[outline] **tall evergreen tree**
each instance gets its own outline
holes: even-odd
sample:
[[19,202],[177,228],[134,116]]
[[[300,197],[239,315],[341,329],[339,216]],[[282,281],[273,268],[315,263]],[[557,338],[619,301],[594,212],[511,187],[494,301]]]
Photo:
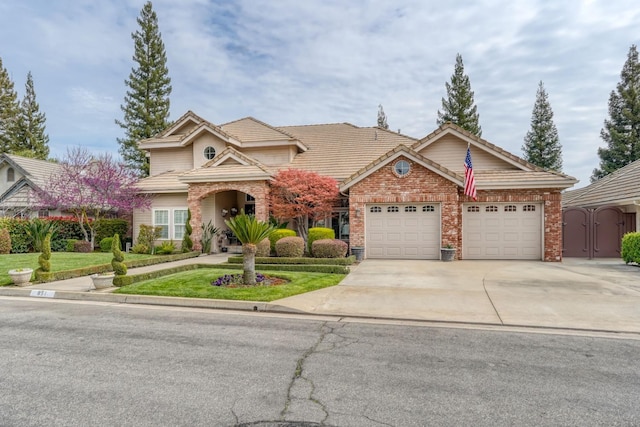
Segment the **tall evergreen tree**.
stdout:
[[595,181],[636,160],[640,159],[640,66],[636,45],[632,45],[629,50],[627,59],[621,71],[621,80],[617,85],[616,90],[611,92],[609,99],[609,119],[605,119],[603,128],[600,133],[602,140],[607,143],[607,148],[598,148],[598,154],[600,158],[600,167],[593,170],[591,181]]
[[8,72],[4,67],[0,57],[0,153],[11,152],[16,139],[18,126],[20,107],[17,94],[14,88],[14,84],[10,77]]
[[387,122],[387,117],[383,109],[383,106],[380,104],[378,108],[377,125],[379,127],[384,129],[388,129],[389,127],[388,123]]
[[42,160],[46,160],[49,154],[49,146],[48,148],[49,137],[46,133],[45,128],[46,117],[44,113],[40,112],[40,108],[36,98],[33,80],[31,72],[29,72],[25,86],[25,95],[20,106],[20,113],[18,123],[18,127],[17,138],[12,150],[15,154],[24,155]]
[[524,157],[527,161],[543,168],[560,172],[562,171],[562,147],[559,141],[558,132],[553,120],[553,112],[545,89],[542,81],[540,81],[536,96],[536,100],[533,108],[531,120],[531,128],[526,134],[523,147]]
[[439,126],[447,122],[451,122],[476,135],[481,137],[482,132],[477,111],[477,107],[474,103],[474,93],[471,89],[469,77],[464,72],[464,67],[461,55],[457,53],[455,67],[450,83],[446,82],[447,99],[442,98],[442,111],[438,111],[437,125]]
[[117,138],[120,145],[119,151],[127,165],[139,171],[140,176],[147,176],[149,172],[149,165],[144,152],[138,148],[137,143],[140,139],[150,138],[168,127],[170,123],[168,119],[170,106],[171,80],[168,73],[166,53],[159,29],[157,16],[153,9],[151,2],[147,0],[137,20],[140,27],[136,32],[132,33],[135,49],[133,59],[136,64],[132,69],[129,78],[125,82],[128,88],[121,110],[125,113],[122,121],[116,120],[117,124],[125,130],[125,138]]

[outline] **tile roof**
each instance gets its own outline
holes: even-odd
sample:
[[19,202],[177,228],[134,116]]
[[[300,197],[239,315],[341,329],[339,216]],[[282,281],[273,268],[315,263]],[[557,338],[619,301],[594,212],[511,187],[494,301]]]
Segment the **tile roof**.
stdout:
[[333,177],[340,182],[400,144],[408,146],[416,142],[416,139],[394,132],[375,127],[359,127],[346,123],[338,124],[328,124],[279,127],[279,129],[291,134],[302,141],[308,148],[307,152],[299,153],[291,163],[280,166],[286,168],[311,170],[323,175]]
[[636,160],[593,183],[586,187],[566,193],[568,198],[562,203],[566,206],[591,207],[596,207],[611,204],[628,204],[634,201],[640,201],[640,160]]
[[[42,188],[46,188],[51,176],[60,170],[60,164],[43,160],[28,158],[6,153],[1,156],[3,156],[20,169],[22,174],[32,183],[38,187]],[[3,159],[0,156],[0,161]]]
[[141,192],[154,193],[188,192],[188,184],[179,181],[177,177],[185,172],[183,171],[169,171],[139,180],[136,186]]
[[224,124],[219,127],[224,130],[224,131],[234,136],[241,141],[246,142],[250,142],[267,141],[296,139],[294,136],[287,132],[273,127],[252,117],[247,117]]

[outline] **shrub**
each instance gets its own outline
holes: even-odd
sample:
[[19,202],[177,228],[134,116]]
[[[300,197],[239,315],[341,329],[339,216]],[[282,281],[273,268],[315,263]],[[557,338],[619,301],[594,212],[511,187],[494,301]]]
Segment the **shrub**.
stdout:
[[162,228],[158,226],[155,227],[141,224],[139,234],[136,243],[144,245],[148,248],[148,252],[138,252],[141,253],[152,253],[154,248],[155,242],[157,240],[161,237]]
[[148,246],[144,244],[138,243],[131,248],[131,252],[135,254],[149,254],[150,250]]
[[0,228],[5,228],[9,230],[11,241],[11,253],[24,253],[29,252],[30,246],[30,238],[27,232],[28,221],[22,219],[12,218],[0,218]]
[[255,256],[258,257],[267,257],[270,255],[271,251],[271,246],[269,238],[266,238],[256,245],[256,252]]
[[167,255],[172,254],[175,250],[175,244],[171,241],[165,241],[160,244],[160,245],[156,247],[155,252],[156,254],[163,255]]
[[293,236],[285,237],[277,241],[275,245],[276,252],[277,256],[282,257],[302,257],[304,253],[304,241],[301,237]]
[[[129,226],[128,222],[124,219],[110,218],[104,218],[98,220],[95,225],[95,240],[100,242],[105,238],[111,237],[117,234],[120,236],[126,236]],[[111,244],[106,251],[110,251]]]
[[51,240],[52,234],[50,231],[45,237],[41,245],[42,247],[42,252],[38,259],[39,266],[40,266],[39,270],[42,272],[47,272],[51,271],[51,265],[50,261],[51,255]]
[[101,252],[110,252],[112,249],[112,243],[114,239],[113,237],[106,237],[101,240],[100,241],[100,246]]
[[640,264],[640,232],[635,232],[631,233],[628,233],[623,236],[621,244],[621,255],[624,262],[628,264],[631,262]]
[[55,239],[57,240],[52,240],[51,245],[51,250],[55,252],[62,252],[66,251],[67,247],[67,240],[65,239]]
[[11,237],[8,229],[4,228],[0,229],[0,254],[9,254],[11,250]]
[[345,257],[348,249],[348,246],[346,242],[336,239],[321,239],[313,242],[312,249],[312,255],[317,258],[340,258]]
[[183,239],[181,247],[182,252],[188,252],[192,251],[193,246],[193,242],[191,238],[192,231],[192,227],[190,223],[191,219],[191,213],[190,209],[187,209],[187,217],[185,225],[185,230]]
[[42,250],[43,242],[47,235],[51,234],[50,239],[54,239],[57,235],[57,225],[50,221],[45,221],[38,218],[28,221],[26,230],[31,240],[32,246],[35,252],[41,252]]
[[75,252],[75,243],[79,240],[75,239],[67,239],[66,242],[66,252]]
[[113,258],[111,262],[111,265],[116,275],[121,276],[126,275],[127,271],[127,266],[123,263],[124,259],[124,256],[121,249],[121,245],[119,235],[116,233],[112,239],[112,245],[111,250],[113,254]]
[[275,245],[277,241],[285,237],[289,237],[296,236],[296,232],[294,230],[286,229],[282,228],[284,229],[277,229],[272,232],[269,237],[270,243],[270,250],[275,253]]
[[330,228],[320,227],[314,227],[309,229],[308,236],[307,241],[308,239],[308,252],[312,254],[312,245],[314,241],[322,239],[335,239],[335,234],[334,230]]
[[92,247],[91,242],[90,242],[83,240],[76,240],[74,243],[74,252],[88,253],[92,252]]
[[53,223],[57,226],[58,234],[56,238],[55,235],[52,241],[71,239],[79,240],[84,239],[84,235],[80,226],[77,219],[73,217],[48,217],[44,219]]

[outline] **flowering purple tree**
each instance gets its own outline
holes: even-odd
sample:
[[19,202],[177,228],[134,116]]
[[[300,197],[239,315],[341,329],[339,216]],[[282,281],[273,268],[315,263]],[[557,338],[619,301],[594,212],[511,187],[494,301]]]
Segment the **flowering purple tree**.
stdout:
[[66,157],[60,162],[60,171],[51,176],[48,187],[38,192],[37,196],[40,205],[72,212],[77,219],[84,235],[86,241],[90,241],[93,247],[95,240],[95,222],[106,215],[113,213],[129,213],[138,208],[149,208],[151,201],[148,196],[138,193],[135,186],[138,179],[135,172],[113,159],[111,155],[107,153],[94,156],[83,148],[68,149]]

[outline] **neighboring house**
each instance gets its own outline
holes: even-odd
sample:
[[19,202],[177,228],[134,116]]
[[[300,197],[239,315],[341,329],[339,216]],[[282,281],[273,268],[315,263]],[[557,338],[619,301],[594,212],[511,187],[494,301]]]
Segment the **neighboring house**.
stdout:
[[47,183],[51,175],[59,171],[60,167],[57,163],[2,153],[0,157],[0,217],[22,217],[26,218],[61,215],[61,211],[39,208],[33,192],[47,188]]
[[[336,237],[349,241],[351,246],[364,246],[367,258],[439,259],[441,245],[453,244],[460,259],[525,259],[559,261],[562,255],[561,191],[575,184],[574,178],[558,173],[546,171],[450,123],[443,125],[420,140],[376,127],[361,128],[348,123],[274,127],[250,117],[216,126],[189,111],[170,127],[156,137],[139,142],[139,147],[149,153],[151,175],[139,182],[140,191],[154,194],[152,210],[134,212],[134,239],[142,223],[162,227],[162,238],[180,241],[183,235],[187,207],[192,211],[193,240],[198,246],[201,235],[201,224],[210,221],[217,227],[225,228],[223,214],[243,208],[263,221],[268,219],[269,180],[281,169],[292,168],[309,170],[337,179],[343,197],[333,216],[325,224],[336,230]],[[479,199],[474,201],[463,194],[465,153],[470,146]]]
[[620,257],[620,247],[622,237],[625,233],[640,230],[640,163],[640,159],[619,169],[584,188],[568,191],[563,194],[563,252],[565,257],[584,257],[589,258]]

